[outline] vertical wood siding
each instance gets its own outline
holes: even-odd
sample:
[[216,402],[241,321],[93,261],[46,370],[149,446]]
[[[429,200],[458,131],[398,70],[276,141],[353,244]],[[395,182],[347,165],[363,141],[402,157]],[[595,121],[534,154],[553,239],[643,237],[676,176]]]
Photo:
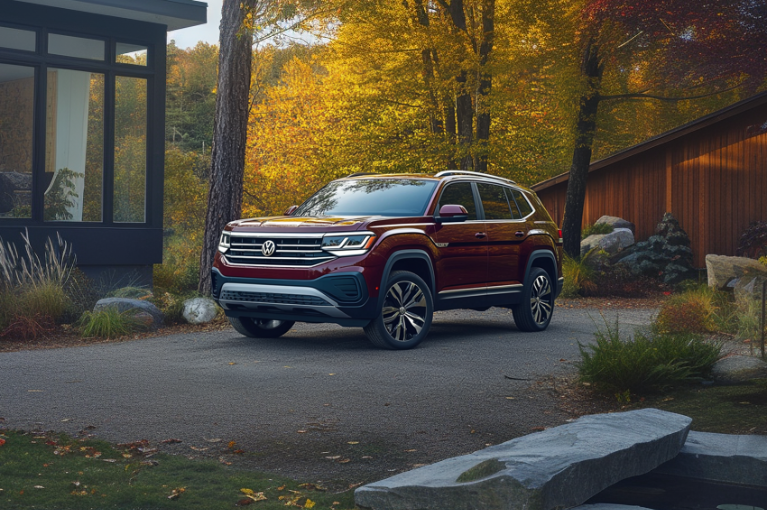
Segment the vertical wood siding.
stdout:
[[[705,267],[705,254],[735,255],[739,238],[751,221],[767,221],[767,104],[753,109],[591,172],[588,178],[583,224],[592,224],[603,215],[619,216],[635,223],[638,240],[645,240],[654,233],[654,228],[667,210],[673,214],[691,238],[695,267]],[[537,192],[540,198],[558,224],[562,222],[567,181]]]

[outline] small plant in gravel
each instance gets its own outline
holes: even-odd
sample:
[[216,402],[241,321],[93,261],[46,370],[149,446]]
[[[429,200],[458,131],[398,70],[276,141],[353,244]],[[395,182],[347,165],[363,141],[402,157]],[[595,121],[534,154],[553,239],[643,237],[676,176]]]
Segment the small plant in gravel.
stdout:
[[612,225],[604,223],[595,223],[597,224],[588,225],[584,226],[581,231],[582,240],[591,235],[595,235],[608,234],[613,232],[614,228]]
[[127,335],[139,331],[146,330],[147,326],[145,322],[138,318],[133,311],[120,312],[115,308],[109,307],[94,312],[88,311],[84,312],[77,324],[83,337],[114,338]]
[[594,385],[597,389],[609,391],[623,395],[659,391],[676,384],[708,378],[714,364],[721,356],[721,344],[704,342],[700,336],[689,334],[667,334],[655,332],[636,332],[633,337],[621,338],[617,322],[613,327],[605,322],[605,329],[599,329],[595,335],[596,344],[587,345],[579,344],[581,359],[578,365],[580,380]]

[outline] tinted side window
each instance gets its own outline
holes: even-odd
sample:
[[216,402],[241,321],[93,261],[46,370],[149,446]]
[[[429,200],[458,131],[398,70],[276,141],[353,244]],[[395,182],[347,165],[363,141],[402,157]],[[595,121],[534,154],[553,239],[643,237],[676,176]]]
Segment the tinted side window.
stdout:
[[490,184],[477,183],[485,215],[485,219],[490,220],[507,220],[512,218],[508,202],[503,187]]
[[517,190],[511,189],[511,193],[516,202],[522,217],[526,217],[534,211],[522,193]]
[[476,208],[471,183],[465,182],[448,185],[443,191],[437,206],[437,213],[442,206],[450,204],[457,205],[461,205],[465,207],[468,213],[468,220],[477,220]]
[[509,188],[505,188],[505,190],[510,207],[513,219],[521,219],[522,216],[511,193],[513,191]]

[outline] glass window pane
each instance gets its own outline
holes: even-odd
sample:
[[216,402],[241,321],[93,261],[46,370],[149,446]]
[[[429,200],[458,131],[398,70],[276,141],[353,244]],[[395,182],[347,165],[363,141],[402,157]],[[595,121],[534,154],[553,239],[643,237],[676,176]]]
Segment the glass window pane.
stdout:
[[16,29],[5,27],[0,27],[0,47],[17,50],[36,51],[36,33],[33,31]]
[[477,220],[475,203],[471,183],[467,182],[463,182],[449,185],[442,193],[437,208],[437,214],[443,205],[461,205],[465,207],[468,213],[468,220]]
[[101,40],[91,39],[55,34],[49,34],[48,39],[48,53],[58,55],[87,59],[103,61],[105,54],[105,42]]
[[147,56],[148,48],[143,45],[139,45],[116,42],[116,62],[119,63],[146,66],[147,64]]
[[511,193],[514,198],[522,216],[525,217],[531,214],[533,210],[529,203],[523,195],[522,193],[516,190],[512,189]]
[[490,184],[477,183],[485,215],[485,219],[492,220],[505,220],[512,219],[509,206],[503,187]]
[[0,218],[31,218],[31,211],[34,101],[34,69],[30,67],[0,64]]
[[522,217],[520,212],[512,195],[512,190],[507,188],[506,187],[506,192],[508,201],[511,209],[513,219],[521,219]]
[[43,184],[44,196],[44,221],[102,221],[102,216],[104,75],[86,72],[61,69],[49,69],[47,83],[46,160]]
[[114,166],[114,221],[140,223],[145,221],[147,141],[147,84],[145,79],[117,76],[115,86],[115,143]]

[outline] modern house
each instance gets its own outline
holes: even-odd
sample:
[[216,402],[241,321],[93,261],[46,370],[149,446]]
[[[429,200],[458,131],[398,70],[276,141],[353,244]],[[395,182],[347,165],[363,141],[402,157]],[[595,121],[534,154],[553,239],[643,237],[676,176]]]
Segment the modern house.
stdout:
[[117,276],[130,274],[132,280],[151,284],[152,264],[162,262],[163,178],[167,32],[205,23],[207,4],[190,0],[0,0],[0,238],[19,244],[26,228],[38,253],[48,237],[55,239],[57,233],[73,247],[79,266],[92,277],[109,272]]
[[[735,255],[739,238],[751,221],[767,221],[767,91],[718,111],[591,164],[589,170],[583,224],[591,224],[603,215],[619,216],[635,223],[638,241],[649,238],[665,212],[672,212],[691,239],[695,267],[705,267],[705,254]],[[569,175],[565,173],[532,186],[555,220],[561,225],[564,213],[565,197]]]

